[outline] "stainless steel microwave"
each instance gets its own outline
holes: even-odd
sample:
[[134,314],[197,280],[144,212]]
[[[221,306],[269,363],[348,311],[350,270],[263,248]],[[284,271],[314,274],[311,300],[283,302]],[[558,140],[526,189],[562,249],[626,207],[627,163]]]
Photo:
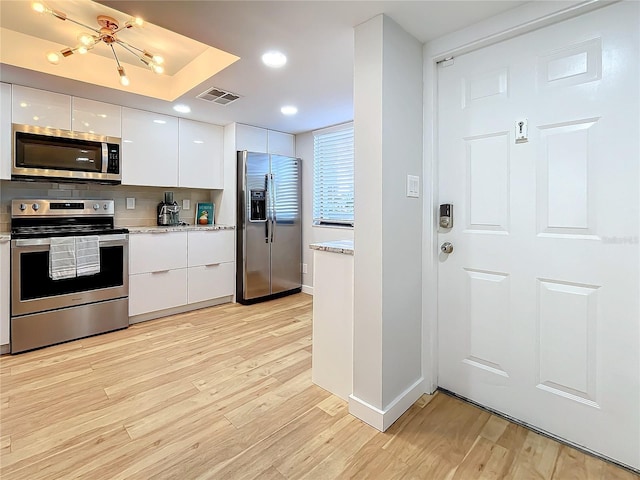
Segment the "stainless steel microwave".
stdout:
[[121,142],[119,138],[64,130],[16,124],[12,124],[12,180],[38,180],[92,182],[120,184],[122,179],[120,156]]

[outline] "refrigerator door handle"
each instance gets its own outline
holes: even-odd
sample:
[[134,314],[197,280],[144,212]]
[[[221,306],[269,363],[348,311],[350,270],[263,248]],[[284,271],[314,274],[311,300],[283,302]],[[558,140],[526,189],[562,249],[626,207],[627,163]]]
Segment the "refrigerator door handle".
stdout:
[[277,194],[276,190],[274,174],[272,172],[271,177],[271,190],[270,195],[272,203],[272,216],[271,220],[272,224],[271,233],[271,243],[273,243],[275,238],[276,222],[277,224],[276,200]]
[[264,204],[265,212],[265,222],[264,220],[265,228],[265,243],[269,243],[269,234],[270,212],[270,207],[269,203],[270,203],[269,197],[270,193],[269,184],[269,174],[265,174],[265,182],[264,187],[267,194],[267,198],[265,200],[265,206]]

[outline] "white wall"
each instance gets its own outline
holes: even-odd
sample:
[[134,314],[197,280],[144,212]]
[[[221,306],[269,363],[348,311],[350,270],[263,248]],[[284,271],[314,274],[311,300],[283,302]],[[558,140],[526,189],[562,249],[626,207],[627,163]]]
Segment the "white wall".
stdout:
[[303,290],[309,293],[313,293],[313,254],[308,244],[337,240],[350,240],[354,238],[353,228],[313,226],[313,176],[314,140],[312,131],[296,135],[296,156],[302,159],[302,262],[307,265],[307,273],[302,277]]
[[353,391],[350,401],[350,412],[383,431],[408,408],[423,392],[421,366],[421,328],[422,200],[406,196],[407,174],[420,176],[422,169],[422,45],[387,16],[377,16],[355,28],[354,101],[355,155],[355,195],[354,316],[354,358]]

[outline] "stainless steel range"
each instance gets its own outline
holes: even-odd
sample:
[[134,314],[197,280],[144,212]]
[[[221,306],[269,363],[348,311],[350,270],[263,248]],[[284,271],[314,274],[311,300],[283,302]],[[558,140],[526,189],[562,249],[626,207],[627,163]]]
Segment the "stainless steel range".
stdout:
[[128,230],[114,227],[114,200],[12,200],[11,218],[11,353],[16,353],[109,331],[128,327]]

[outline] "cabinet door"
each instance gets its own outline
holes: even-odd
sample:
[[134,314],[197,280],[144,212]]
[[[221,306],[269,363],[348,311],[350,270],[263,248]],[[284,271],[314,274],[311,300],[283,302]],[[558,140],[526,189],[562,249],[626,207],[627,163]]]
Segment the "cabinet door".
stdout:
[[12,141],[11,130],[11,84],[0,83],[0,179],[11,179],[11,145]]
[[129,273],[133,274],[154,272],[158,272],[186,267],[187,263],[187,241],[186,232],[168,232],[166,233],[130,234],[129,239]]
[[166,309],[181,306],[187,304],[187,268],[158,272],[130,275],[129,280],[129,316],[133,316],[154,311]]
[[103,135],[121,138],[121,115],[122,107],[110,104],[81,98],[72,97],[72,130],[80,132],[93,133],[99,135]]
[[262,128],[241,124],[236,124],[236,151],[246,150],[252,152],[267,153],[268,142],[267,137],[267,130]]
[[223,181],[223,127],[181,118],[179,122],[179,175],[178,179],[180,187],[215,189],[220,189],[224,188]]
[[294,135],[276,131],[268,130],[268,153],[292,157],[295,157],[295,139]]
[[201,231],[203,232],[192,231],[188,232],[188,266],[209,265],[234,261],[235,255],[235,236],[233,230],[220,230],[218,231]]
[[71,130],[71,96],[25,87],[17,85],[13,85],[12,90],[12,123],[21,124],[68,130]]
[[235,262],[228,262],[215,265],[192,267],[188,269],[188,303],[195,303],[233,295],[235,290]]
[[122,108],[122,184],[131,185],[163,186],[176,187],[178,183],[178,119],[174,117],[127,108]]
[[0,345],[4,345],[9,343],[9,307],[10,273],[10,246],[9,242],[0,242]]

